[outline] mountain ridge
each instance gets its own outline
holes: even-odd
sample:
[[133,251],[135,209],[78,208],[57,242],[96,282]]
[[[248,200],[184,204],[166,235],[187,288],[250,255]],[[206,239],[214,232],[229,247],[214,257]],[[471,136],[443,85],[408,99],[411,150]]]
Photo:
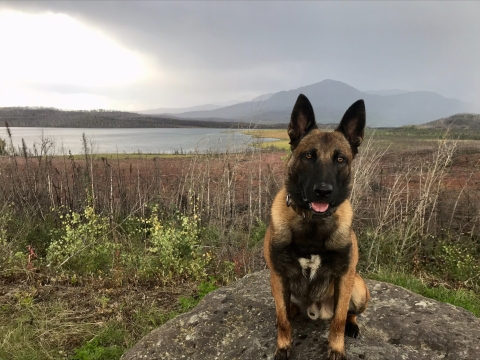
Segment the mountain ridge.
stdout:
[[322,81],[290,90],[280,91],[272,94],[262,101],[254,101],[257,97],[250,101],[216,109],[200,111],[190,111],[176,114],[177,118],[190,119],[216,118],[228,121],[254,121],[262,123],[288,123],[292,107],[301,92],[310,99],[319,123],[334,123],[339,121],[348,107],[358,99],[365,99],[367,114],[367,120],[371,126],[382,126],[393,127],[407,125],[417,125],[459,113],[479,111],[474,106],[455,99],[450,99],[430,91],[413,91],[390,95],[369,94],[340,81],[327,79]]

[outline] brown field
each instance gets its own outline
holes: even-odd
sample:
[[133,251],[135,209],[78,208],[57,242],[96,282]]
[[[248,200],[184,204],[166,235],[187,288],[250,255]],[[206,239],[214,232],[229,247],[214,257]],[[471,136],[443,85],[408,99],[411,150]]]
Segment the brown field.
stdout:
[[[41,358],[64,358],[113,324],[122,331],[121,348],[129,348],[144,334],[177,313],[188,309],[178,299],[197,296],[197,283],[187,278],[179,278],[165,285],[157,277],[140,281],[136,274],[113,267],[111,272],[73,278],[71,273],[55,272],[38,259],[29,259],[25,246],[31,245],[40,259],[47,251],[43,242],[50,234],[42,232],[42,227],[54,228],[60,224],[52,208],[81,212],[88,203],[92,204],[96,212],[107,215],[119,228],[124,220],[137,216],[147,216],[149,207],[156,204],[165,216],[178,210],[184,214],[198,216],[202,227],[216,234],[214,242],[207,244],[216,253],[208,271],[218,285],[265,267],[261,252],[261,239],[256,235],[269,220],[269,209],[274,196],[283,184],[284,162],[289,153],[283,149],[263,150],[256,149],[239,154],[176,156],[100,156],[66,157],[0,156],[0,210],[8,209],[14,215],[5,229],[0,228],[0,244],[13,251],[0,260],[18,252],[24,257],[23,268],[0,268],[0,341],[13,344],[25,337],[27,324],[42,324],[33,328],[31,337],[42,344]],[[465,274],[443,271],[449,263],[442,252],[445,245],[466,249],[476,259],[480,259],[480,140],[450,140],[439,142],[433,139],[382,136],[363,144],[356,162],[356,182],[352,198],[356,216],[354,225],[360,240],[361,260],[359,271],[369,274],[385,268],[417,274],[435,285],[440,283],[452,288],[478,289],[478,271],[474,262]],[[12,345],[7,352],[0,352],[0,357],[15,358],[11,353],[23,350]],[[286,132],[269,130],[262,133],[267,137],[278,137]],[[231,273],[225,274],[224,262],[231,263]]]

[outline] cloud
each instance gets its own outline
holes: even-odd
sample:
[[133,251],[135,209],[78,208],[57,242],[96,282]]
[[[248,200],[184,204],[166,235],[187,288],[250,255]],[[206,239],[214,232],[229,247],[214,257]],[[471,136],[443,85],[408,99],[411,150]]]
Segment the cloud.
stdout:
[[141,103],[141,108],[187,106],[235,99],[246,100],[263,93],[287,90],[320,81],[327,78],[343,81],[362,90],[387,89],[393,88],[434,91],[446,96],[472,102],[480,102],[480,43],[477,38],[480,31],[480,3],[472,2],[245,2],[75,2],[3,2],[1,7],[36,14],[44,14],[48,12],[65,14],[90,28],[107,35],[126,50],[149,59],[146,77],[127,90],[112,93],[118,103],[123,99]]

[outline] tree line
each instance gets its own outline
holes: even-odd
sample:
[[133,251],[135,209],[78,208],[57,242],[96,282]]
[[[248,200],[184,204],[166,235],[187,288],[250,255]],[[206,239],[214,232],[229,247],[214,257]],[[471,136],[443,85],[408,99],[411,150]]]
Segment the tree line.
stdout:
[[[1,123],[7,123],[11,127],[55,127],[78,128],[170,128],[193,127],[220,128],[236,128],[247,129],[252,127],[251,124],[243,122],[222,121],[221,119],[200,120],[190,119],[180,119],[172,117],[155,115],[145,115],[136,113],[111,110],[91,110],[69,111],[52,108],[24,107],[4,107],[0,109],[0,119]],[[285,127],[285,124],[271,124],[267,125],[259,124],[255,124],[255,128],[272,128]]]

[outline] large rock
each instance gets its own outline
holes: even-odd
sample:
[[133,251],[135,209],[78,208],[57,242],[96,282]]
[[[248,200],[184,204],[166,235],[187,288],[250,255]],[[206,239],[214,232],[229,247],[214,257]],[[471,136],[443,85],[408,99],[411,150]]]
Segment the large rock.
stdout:
[[[123,356],[121,360],[146,359],[159,359],[226,360],[243,359],[248,360],[273,359],[276,341],[275,311],[269,284],[269,271],[265,270],[245,277],[229,286],[217,290],[207,295],[195,309],[172,320],[149,334]],[[394,285],[373,281],[366,281],[372,294],[368,310],[358,318],[361,333],[359,339],[345,338],[347,359],[403,359],[467,359],[480,360],[480,320],[461,308],[431,300]],[[328,322],[312,321],[303,315],[296,317],[293,323],[293,359],[310,360],[326,359],[327,348]]]

